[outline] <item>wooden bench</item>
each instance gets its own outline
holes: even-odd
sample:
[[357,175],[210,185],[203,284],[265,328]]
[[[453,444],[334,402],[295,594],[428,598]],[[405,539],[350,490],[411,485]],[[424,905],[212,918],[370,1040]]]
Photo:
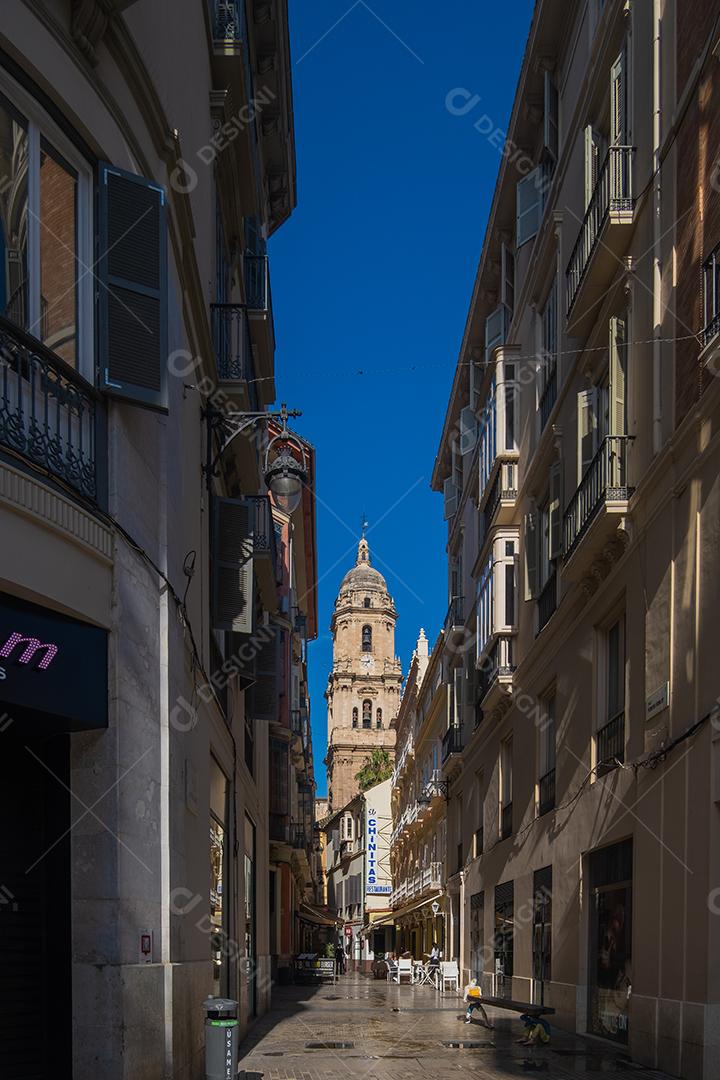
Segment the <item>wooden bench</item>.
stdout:
[[475,998],[471,997],[467,1001],[468,1007],[479,1008],[486,1027],[492,1028],[483,1006],[487,1005],[536,1017],[555,1014],[555,1008],[541,1005],[515,1001],[511,999],[484,996]]

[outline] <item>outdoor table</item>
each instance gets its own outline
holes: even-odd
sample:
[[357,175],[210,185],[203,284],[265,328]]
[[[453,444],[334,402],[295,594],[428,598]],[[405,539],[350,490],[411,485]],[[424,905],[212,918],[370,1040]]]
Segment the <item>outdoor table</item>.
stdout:
[[416,981],[418,985],[430,985],[436,988],[436,982],[434,977],[438,969],[436,966],[432,967],[419,962],[416,968]]

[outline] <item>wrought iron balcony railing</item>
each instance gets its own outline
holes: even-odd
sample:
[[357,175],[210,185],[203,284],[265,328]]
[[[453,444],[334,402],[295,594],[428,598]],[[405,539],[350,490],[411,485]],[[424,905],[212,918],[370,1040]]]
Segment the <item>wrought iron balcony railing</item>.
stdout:
[[617,762],[624,763],[625,722],[624,711],[614,717],[597,731],[597,761],[603,768],[598,770],[598,775],[615,767]]
[[633,173],[632,169],[634,146],[611,146],[601,166],[596,184],[591,197],[566,271],[567,291],[567,313],[571,310],[584,276],[599,240],[602,229],[611,213],[632,212],[634,204],[633,191]]
[[444,626],[446,635],[448,635],[453,628],[464,626],[464,598],[461,596],[456,596],[451,599],[446,616]]
[[539,814],[542,815],[548,812],[555,807],[555,769],[553,768],[546,773],[539,781],[539,808]]
[[544,431],[551,413],[557,400],[557,362],[553,361],[549,370],[541,396],[539,404],[540,424],[540,432]]
[[104,490],[105,445],[106,415],[102,396],[67,364],[39,342],[8,320],[0,317],[0,445],[18,454],[92,501],[98,501]]
[[461,753],[464,747],[463,730],[462,726],[451,726],[446,731],[442,740],[442,760],[443,765],[451,755]]
[[304,824],[293,822],[290,826],[289,833],[291,846],[297,850],[307,850],[310,845],[310,840],[308,833]]
[[243,381],[248,384],[248,393],[253,410],[258,410],[257,390],[250,333],[246,308],[242,304],[222,303],[210,304],[212,334],[219,380],[235,382]]
[[213,36],[216,41],[240,42],[244,40],[244,30],[245,26],[244,15],[244,0],[211,0],[211,13],[213,21]]
[[269,272],[269,260],[267,255],[258,255],[247,253],[244,256],[245,286],[248,310],[254,311],[269,312],[271,308],[271,296]]
[[632,490],[628,485],[627,457],[631,436],[606,436],[587,469],[565,513],[564,520],[564,539],[563,552],[566,560],[599,510],[606,500],[627,501]]
[[513,638],[509,635],[499,635],[488,653],[481,662],[479,669],[479,690],[478,699],[482,701],[498,677],[502,675],[511,676],[515,670],[513,643]]
[[502,461],[497,471],[488,495],[483,512],[484,536],[486,536],[493,523],[499,505],[502,499],[514,499],[517,493],[516,486],[516,463],[512,461]]
[[553,569],[548,580],[542,590],[538,599],[538,633],[540,633],[556,610],[557,606],[557,576],[555,570]]

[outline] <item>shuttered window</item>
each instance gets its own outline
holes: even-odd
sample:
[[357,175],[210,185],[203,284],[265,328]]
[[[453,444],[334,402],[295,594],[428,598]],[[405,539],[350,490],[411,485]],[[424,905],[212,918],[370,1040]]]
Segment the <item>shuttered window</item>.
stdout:
[[109,393],[145,406],[163,410],[167,408],[167,251],[165,194],[163,189],[151,181],[108,165],[100,166],[98,292],[99,347],[99,384]]
[[274,630],[271,637],[262,644],[255,657],[255,681],[246,698],[246,705],[254,721],[278,722],[279,717],[279,696],[281,665],[281,631]]
[[243,499],[219,499],[214,502],[213,563],[213,627],[217,629],[249,634],[253,628],[253,555],[252,506]]

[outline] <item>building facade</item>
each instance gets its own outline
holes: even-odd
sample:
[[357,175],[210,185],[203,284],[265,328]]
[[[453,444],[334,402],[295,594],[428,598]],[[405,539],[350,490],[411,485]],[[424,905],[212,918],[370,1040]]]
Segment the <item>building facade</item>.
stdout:
[[360,789],[356,776],[373,749],[385,750],[392,757],[395,745],[395,733],[391,723],[398,711],[402,678],[400,662],[395,654],[395,628],[397,612],[383,576],[372,566],[368,543],[364,537],[359,543],[356,563],[343,578],[332,616],[333,664],[326,692],[328,712],[328,804],[330,811],[345,806]]
[[393,824],[391,854],[393,888],[391,903],[397,952],[409,951],[418,959],[429,953],[434,940],[445,950],[445,913],[442,901],[445,878],[447,789],[440,771],[444,735],[449,728],[447,712],[448,700],[446,681],[443,675],[443,632],[439,636],[430,656],[425,632],[421,630],[411,662],[396,722],[397,749],[395,770],[392,779],[392,812]]
[[239,431],[236,413],[265,413],[274,400],[274,338],[267,241],[295,207],[295,163],[287,11],[284,1],[264,3],[8,0],[0,32],[0,705],[5,833],[0,859],[3,906],[0,937],[18,961],[3,966],[0,1074],[17,1076],[32,1047],[34,1075],[147,1079],[203,1075],[203,999],[218,993],[239,1000],[242,1032],[270,1002],[272,968],[293,946],[281,937],[308,882],[304,841],[289,872],[271,845],[270,780],[287,763],[287,800],[272,811],[310,829],[313,795],[308,719],[297,737],[293,713],[306,705],[305,641],[316,632],[313,463],[302,502],[291,516],[270,501],[263,479],[269,428],[261,418]]
[[[693,1080],[715,1075],[720,1021],[716,896],[720,821],[716,674],[720,434],[716,252],[718,243],[717,110],[719,83],[717,4],[592,2],[537,3],[508,130],[497,134],[501,165],[432,482],[446,500],[449,606],[444,639],[450,719],[440,768],[449,787],[446,899],[450,938],[465,977],[476,976],[489,993],[553,1005],[559,1026],[626,1045],[635,1060]],[[460,90],[447,98],[457,123],[473,122],[472,95]]]

